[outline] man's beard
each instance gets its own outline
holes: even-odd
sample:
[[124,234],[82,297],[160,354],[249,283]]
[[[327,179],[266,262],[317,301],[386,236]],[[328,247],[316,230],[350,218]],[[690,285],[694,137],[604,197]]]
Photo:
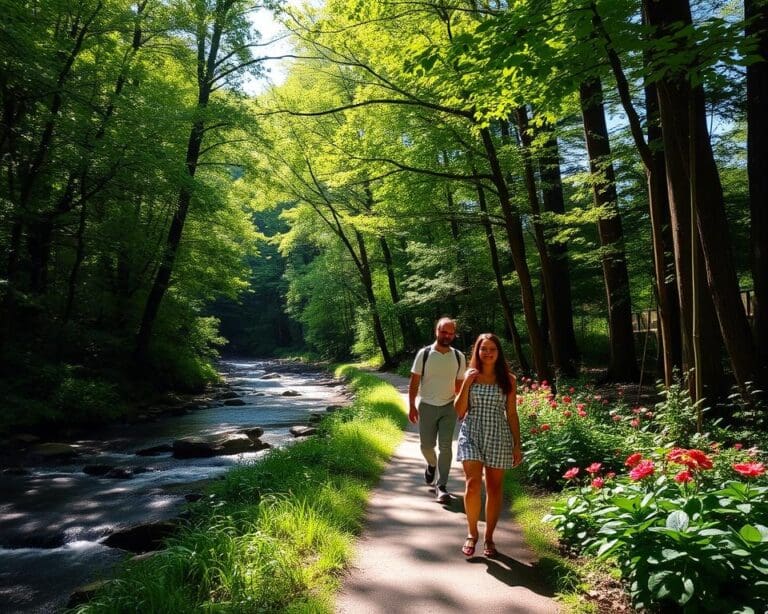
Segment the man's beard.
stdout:
[[439,337],[436,339],[437,345],[438,345],[442,347],[449,347],[450,345],[450,341],[441,340]]

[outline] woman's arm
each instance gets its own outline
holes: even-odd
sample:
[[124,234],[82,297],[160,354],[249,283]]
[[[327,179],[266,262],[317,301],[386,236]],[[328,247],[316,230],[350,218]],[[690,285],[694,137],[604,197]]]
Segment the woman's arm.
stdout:
[[514,446],[513,453],[513,466],[518,465],[522,460],[522,454],[519,419],[517,408],[517,402],[516,379],[514,375],[510,373],[511,390],[507,398],[506,408],[507,422],[511,432]]
[[479,372],[475,369],[471,368],[468,369],[462,382],[461,388],[457,396],[454,401],[454,408],[459,419],[463,419],[467,412],[468,408],[468,399],[469,391]]

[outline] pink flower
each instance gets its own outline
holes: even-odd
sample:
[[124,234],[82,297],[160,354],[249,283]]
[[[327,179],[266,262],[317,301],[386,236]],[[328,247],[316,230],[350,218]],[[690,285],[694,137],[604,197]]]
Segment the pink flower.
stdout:
[[693,478],[691,472],[687,470],[683,470],[677,474],[674,478],[675,481],[679,483],[686,483],[690,482]]
[[570,410],[566,410],[563,412],[563,416],[567,418],[569,418],[572,416],[572,412]]
[[534,391],[538,389],[538,384],[534,382],[534,383],[531,384],[531,390],[535,390]]
[[591,482],[592,487],[596,489],[600,489],[604,486],[605,482],[603,478],[597,477],[598,478],[594,478]]
[[550,429],[550,425],[545,423],[543,424],[541,424],[540,429],[542,432],[551,430]]
[[551,408],[557,408],[558,404],[556,401],[552,400],[549,404]]
[[652,411],[646,411],[645,414],[644,414],[647,419],[652,419],[654,415]]
[[602,468],[602,464],[598,462],[594,462],[586,468],[586,471],[591,474],[595,474],[599,472]]
[[543,380],[541,383],[541,385],[543,388],[547,388],[549,385],[547,380]]
[[763,463],[753,462],[749,462],[747,463],[736,463],[731,466],[738,473],[746,477],[758,477],[766,472]]
[[572,467],[571,469],[567,470],[563,476],[566,480],[570,480],[576,477],[579,473],[579,467]]
[[743,444],[739,443],[735,443],[733,447],[737,450],[741,450],[743,448]]
[[597,401],[601,400],[601,395],[597,394],[595,394],[593,398]]
[[606,479],[612,479],[616,477],[616,473],[614,472],[608,472],[606,475]]
[[585,404],[583,403],[578,403],[576,407],[577,407],[577,410],[582,411],[585,409]]
[[575,393],[575,389],[572,385],[570,388],[569,386],[569,392],[571,395]]
[[603,405],[606,406],[609,404],[609,400],[607,399],[603,399],[602,402]]
[[578,413],[579,416],[581,417],[585,417],[587,416],[587,412],[583,410],[579,410]]
[[642,453],[635,453],[626,458],[625,465],[629,467],[635,467],[642,459]]
[[621,417],[617,414],[613,414],[611,417],[614,422],[619,422],[621,419]]
[[522,396],[518,396],[517,399],[517,404],[520,405],[524,403],[524,399]]
[[567,404],[570,403],[571,403],[572,399],[570,396],[564,396],[562,399],[563,402]]
[[630,423],[633,428],[638,428],[640,425],[640,421],[637,419],[632,419]]
[[655,471],[655,467],[653,461],[649,460],[642,460],[629,472],[629,477],[634,481],[639,481],[653,475]]

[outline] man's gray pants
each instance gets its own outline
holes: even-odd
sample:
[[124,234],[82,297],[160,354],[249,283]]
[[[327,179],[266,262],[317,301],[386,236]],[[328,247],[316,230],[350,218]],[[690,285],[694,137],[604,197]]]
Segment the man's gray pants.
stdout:
[[[452,440],[457,418],[452,402],[442,406],[431,405],[422,401],[419,405],[419,431],[421,451],[429,466],[437,467],[436,485],[446,487],[452,461]],[[438,447],[438,454],[434,453],[436,443]]]

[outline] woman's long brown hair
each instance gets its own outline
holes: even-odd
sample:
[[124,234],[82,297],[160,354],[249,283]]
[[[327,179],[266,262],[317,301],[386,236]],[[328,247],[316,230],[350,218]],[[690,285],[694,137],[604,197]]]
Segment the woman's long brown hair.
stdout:
[[483,333],[478,336],[473,347],[472,357],[470,363],[470,367],[481,371],[481,362],[479,356],[480,344],[485,340],[489,340],[493,342],[498,350],[497,359],[494,368],[496,378],[496,382],[501,388],[505,395],[509,395],[512,391],[512,385],[510,379],[511,371],[504,356],[500,340],[494,333]]

